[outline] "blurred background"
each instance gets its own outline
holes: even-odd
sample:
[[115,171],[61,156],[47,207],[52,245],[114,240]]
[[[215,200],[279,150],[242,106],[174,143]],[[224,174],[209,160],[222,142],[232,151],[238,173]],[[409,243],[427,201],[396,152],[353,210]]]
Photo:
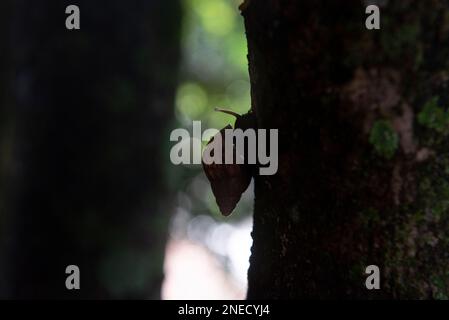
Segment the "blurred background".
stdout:
[[[221,217],[209,184],[200,165],[174,166],[170,161],[169,152],[174,143],[169,141],[170,131],[176,128],[191,129],[193,120],[201,120],[203,128],[221,128],[234,121],[233,117],[212,111],[217,105],[241,113],[248,112],[250,104],[246,41],[242,17],[238,9],[242,0],[145,0],[51,1],[3,0],[0,5],[0,186],[0,298],[115,299],[245,299],[251,240],[252,185],[230,218]],[[81,12],[81,30],[69,31],[65,28],[65,8],[71,4],[79,5]],[[70,291],[65,288],[65,267],[71,264],[79,266],[81,273],[81,290]]]
[[[251,234],[252,225],[253,185],[246,191],[232,216],[225,218],[221,216],[217,206],[208,181],[202,170],[202,166],[189,165],[178,168],[170,167],[172,188],[176,194],[175,207],[170,224],[169,238],[165,258],[165,279],[162,292],[163,299],[244,299],[246,294],[247,272],[252,241]],[[212,110],[217,106],[227,108],[242,114],[250,109],[250,86],[248,73],[247,48],[243,20],[238,9],[242,0],[182,0],[183,15],[181,49],[180,81],[176,91],[175,106],[175,127],[187,128],[192,133],[192,121],[201,120],[203,130],[210,128],[220,129],[229,124],[233,125],[235,118]]]

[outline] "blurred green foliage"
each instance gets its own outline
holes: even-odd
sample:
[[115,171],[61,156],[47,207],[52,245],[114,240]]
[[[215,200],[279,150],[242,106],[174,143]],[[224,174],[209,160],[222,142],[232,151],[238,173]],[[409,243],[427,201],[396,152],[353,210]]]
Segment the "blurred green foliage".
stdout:
[[246,113],[250,107],[249,80],[247,64],[247,48],[243,20],[238,9],[241,0],[184,0],[184,18],[182,42],[183,60],[181,83],[178,89],[176,99],[176,115],[183,125],[188,126],[194,120],[203,120],[203,125],[219,129],[234,121],[233,117],[212,111],[217,106],[228,108],[240,113]]
[[[202,131],[211,128],[221,129],[229,124],[234,125],[235,117],[214,111],[215,107],[227,108],[241,114],[246,113],[250,108],[250,88],[247,57],[247,46],[243,19],[238,8],[243,0],[183,0],[184,15],[182,35],[182,57],[180,81],[177,91],[175,104],[176,126],[192,131],[192,121],[202,120]],[[218,219],[222,219],[211,190],[201,166],[187,166],[174,171],[172,165],[167,172],[171,185],[187,200],[177,204],[194,215],[201,214],[211,215]],[[236,209],[231,219],[244,217],[246,213],[251,212],[252,200],[248,191]]]

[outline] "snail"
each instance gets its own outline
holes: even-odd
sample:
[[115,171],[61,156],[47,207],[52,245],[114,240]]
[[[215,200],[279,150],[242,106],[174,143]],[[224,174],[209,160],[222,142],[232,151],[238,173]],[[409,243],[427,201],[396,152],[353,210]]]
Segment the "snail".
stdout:
[[[229,216],[233,211],[240,200],[242,195],[246,190],[250,184],[253,174],[253,165],[246,163],[239,164],[235,161],[231,164],[226,164],[224,160],[226,144],[225,141],[225,130],[233,130],[232,126],[228,125],[217,133],[208,143],[209,146],[220,134],[222,141],[222,159],[221,164],[214,163],[208,164],[202,161],[204,171],[211,185],[212,190],[221,213],[225,216]],[[251,128],[255,130],[256,124],[254,115],[251,110],[247,114],[241,115],[229,110],[219,108],[215,108],[215,111],[222,112],[234,116],[236,119],[234,129],[239,129],[246,130]],[[236,158],[244,155],[237,154],[235,146],[232,142],[233,154]]]

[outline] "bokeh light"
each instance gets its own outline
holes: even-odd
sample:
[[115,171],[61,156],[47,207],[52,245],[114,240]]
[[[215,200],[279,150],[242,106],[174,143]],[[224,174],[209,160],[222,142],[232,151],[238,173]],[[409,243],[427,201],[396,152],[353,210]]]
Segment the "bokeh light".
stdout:
[[[169,243],[167,247],[165,265],[165,280],[162,292],[163,299],[244,299],[246,294],[247,272],[252,241],[250,234],[252,226],[253,185],[246,191],[232,216],[226,219],[220,214],[208,181],[200,166],[182,166],[184,180],[178,184],[176,209],[172,219]],[[177,122],[175,126],[191,130],[192,121],[202,120],[202,129],[213,128],[218,129],[234,123],[234,117],[214,111],[214,107],[226,108],[241,114],[248,112],[250,108],[250,87],[248,74],[246,41],[243,20],[238,9],[241,1],[229,0],[183,0],[184,14],[182,48],[183,58],[180,83],[177,90],[175,113]]]

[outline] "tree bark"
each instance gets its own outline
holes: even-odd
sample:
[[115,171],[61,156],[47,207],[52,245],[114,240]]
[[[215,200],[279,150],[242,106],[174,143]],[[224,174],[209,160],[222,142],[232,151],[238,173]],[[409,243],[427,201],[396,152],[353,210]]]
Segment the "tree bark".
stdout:
[[[367,30],[365,26],[365,6],[362,1],[279,0],[259,1],[247,1],[243,10],[248,38],[252,104],[260,128],[279,128],[279,172],[273,176],[257,176],[255,183],[255,205],[252,255],[250,261],[248,298],[419,298],[447,299],[449,295],[449,203],[448,104],[449,5],[444,1],[381,1],[381,30]],[[365,285],[367,265],[377,265],[381,272],[381,290],[368,290]]]

